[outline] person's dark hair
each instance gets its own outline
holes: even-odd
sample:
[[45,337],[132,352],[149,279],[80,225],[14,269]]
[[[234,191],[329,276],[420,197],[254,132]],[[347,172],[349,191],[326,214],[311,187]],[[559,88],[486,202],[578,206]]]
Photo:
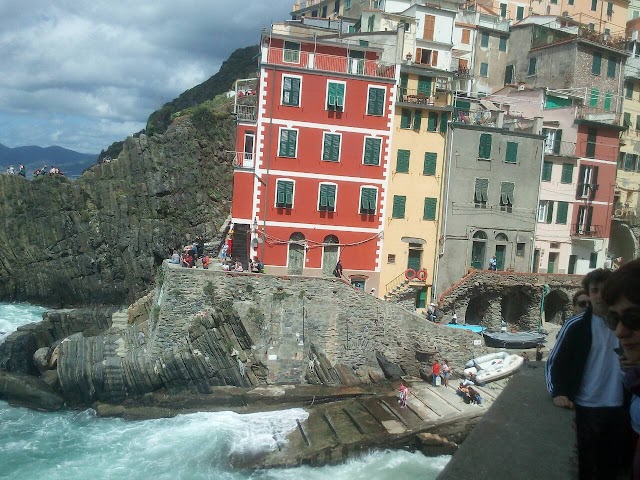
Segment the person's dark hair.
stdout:
[[582,289],[580,289],[573,295],[572,300],[572,304],[574,307],[577,306],[578,300],[581,295],[587,295],[588,297],[588,293],[586,290]]
[[636,304],[640,304],[640,258],[625,264],[611,274],[605,283],[602,293],[602,297],[607,305],[611,305],[617,301],[622,295],[631,302]]
[[589,292],[589,287],[593,284],[603,283],[611,276],[612,272],[609,270],[600,268],[602,269],[596,269],[590,272],[584,277],[582,281],[582,285],[583,289]]

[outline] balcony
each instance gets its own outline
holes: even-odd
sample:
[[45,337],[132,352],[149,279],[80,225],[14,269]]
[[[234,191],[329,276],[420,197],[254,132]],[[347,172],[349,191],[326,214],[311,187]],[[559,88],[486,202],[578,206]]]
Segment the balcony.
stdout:
[[590,30],[589,26],[582,24],[578,21],[562,17],[567,24],[561,27],[557,22],[552,22],[553,25],[559,25],[555,28],[543,25],[535,25],[533,31],[532,49],[550,46],[572,40],[578,39],[598,44],[605,47],[622,51],[626,49],[627,40],[623,31],[612,33],[600,33]]
[[250,170],[254,168],[254,153],[245,152],[227,151],[224,153],[231,159],[234,169],[245,169]]
[[545,149],[544,151],[545,155],[561,156],[566,157],[576,157],[576,143],[572,142],[554,141],[549,143],[545,142]]
[[234,114],[235,114],[238,122],[250,122],[255,123],[257,120],[257,97],[258,79],[256,78],[236,80],[235,89]]
[[452,68],[451,70],[454,76],[454,78],[470,78],[472,77],[472,73],[471,69],[467,68],[462,68],[458,67],[460,68]]
[[254,105],[236,105],[235,110],[236,118],[238,122],[250,122],[255,123],[257,120],[257,107]]
[[423,92],[419,92],[416,90],[403,88],[399,88],[398,104],[402,106],[419,107],[426,107],[446,108],[451,106],[447,101],[447,95],[443,94],[428,96]]
[[390,79],[395,79],[395,65],[386,63],[381,61],[313,53],[299,50],[293,50],[270,47],[268,49],[266,63],[319,71],[347,74]]
[[585,106],[577,106],[576,119],[592,122],[601,123],[607,125],[612,125],[620,127],[622,126],[622,114],[617,112],[597,107]]
[[621,202],[617,202],[614,210],[613,219],[628,223],[633,226],[638,226],[640,223],[640,219],[636,213],[636,209],[627,203],[623,204]]
[[586,225],[578,223],[571,225],[571,237],[575,239],[591,239],[604,238],[604,227],[597,225]]
[[472,110],[461,108],[455,108],[452,120],[454,123],[458,123],[472,125],[483,125],[491,127],[497,126],[498,115],[498,111],[482,110]]

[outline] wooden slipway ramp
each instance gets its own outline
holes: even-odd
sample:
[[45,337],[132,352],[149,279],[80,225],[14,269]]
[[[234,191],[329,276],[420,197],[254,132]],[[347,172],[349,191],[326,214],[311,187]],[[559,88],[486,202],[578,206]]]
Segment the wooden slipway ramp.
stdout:
[[485,387],[475,387],[483,399],[482,405],[468,405],[455,393],[454,382],[448,387],[434,387],[422,380],[409,382],[410,392],[406,408],[400,408],[395,391],[389,391],[387,395],[369,396],[307,407],[308,419],[298,422],[297,428],[290,433],[285,441],[279,442],[277,450],[250,454],[232,455],[231,464],[238,468],[266,468],[291,467],[306,464],[318,466],[339,463],[351,456],[371,449],[392,448],[414,448],[441,453],[450,453],[458,446],[439,435],[429,432],[441,429],[448,425],[465,424],[483,415],[495,400],[506,384],[507,380],[492,383]]

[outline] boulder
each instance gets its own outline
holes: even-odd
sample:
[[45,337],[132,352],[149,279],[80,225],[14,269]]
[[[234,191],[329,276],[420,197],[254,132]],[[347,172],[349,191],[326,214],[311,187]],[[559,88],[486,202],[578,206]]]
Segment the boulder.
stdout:
[[63,398],[59,395],[46,383],[42,379],[28,375],[19,373],[11,373],[4,371],[0,371],[0,399],[5,399],[12,405],[25,407],[43,411],[56,411],[63,407],[64,403]]
[[51,350],[48,346],[37,349],[33,356],[33,360],[36,367],[41,371],[47,370],[49,368],[49,364],[51,356]]

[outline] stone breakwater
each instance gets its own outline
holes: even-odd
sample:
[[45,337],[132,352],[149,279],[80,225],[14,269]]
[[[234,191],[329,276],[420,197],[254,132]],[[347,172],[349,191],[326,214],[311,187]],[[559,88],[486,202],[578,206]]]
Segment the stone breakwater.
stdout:
[[[121,404],[152,393],[168,396],[198,395],[205,407],[207,397],[218,387],[256,388],[271,385],[314,385],[330,387],[366,386],[384,379],[408,375],[416,377],[427,372],[434,355],[446,358],[460,373],[467,359],[486,352],[486,348],[473,344],[478,335],[432,324],[410,312],[366,294],[337,279],[240,274],[182,268],[165,264],[155,291],[124,312],[113,313],[113,309],[48,313],[43,323],[21,329],[0,346],[0,369],[39,376],[70,406],[88,406],[96,403]],[[57,327],[55,318],[68,319],[76,326]],[[40,368],[33,367],[32,356],[41,348],[50,349],[39,352]]]

